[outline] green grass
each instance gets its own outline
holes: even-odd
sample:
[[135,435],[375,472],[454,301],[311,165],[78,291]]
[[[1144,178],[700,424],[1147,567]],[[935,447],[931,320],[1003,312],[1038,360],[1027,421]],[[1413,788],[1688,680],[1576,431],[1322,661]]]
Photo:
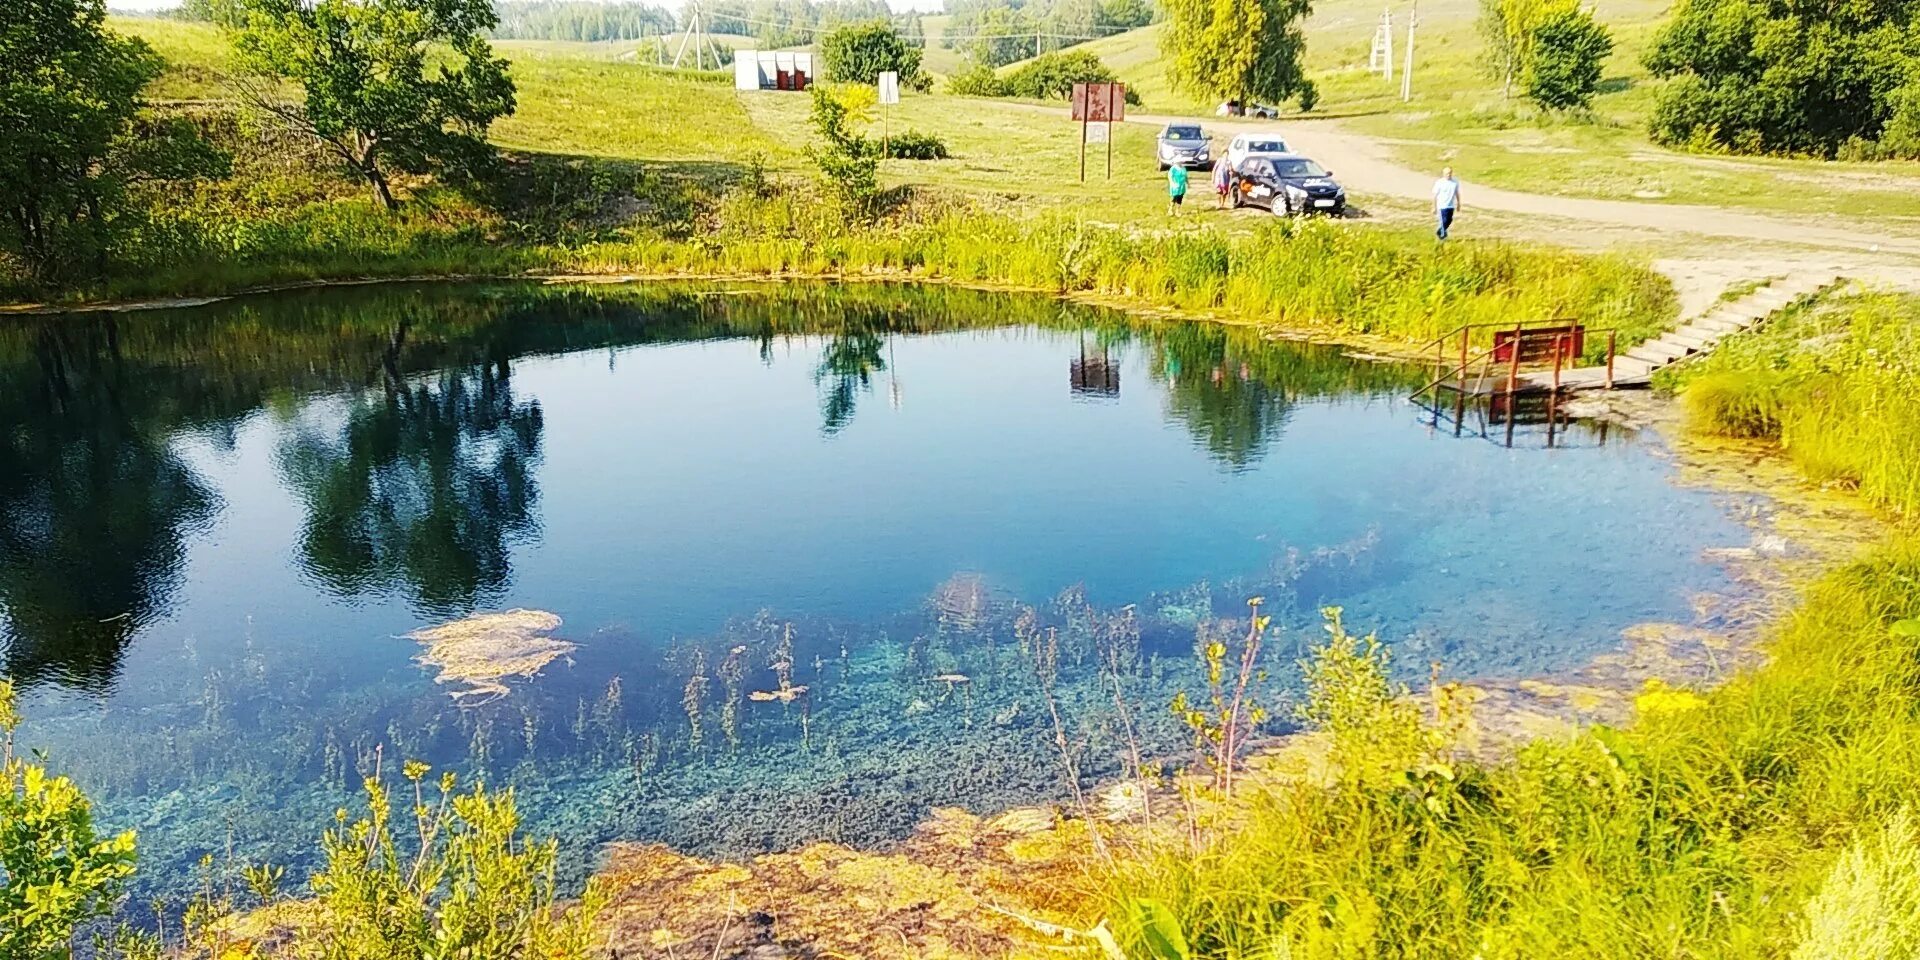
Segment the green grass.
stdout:
[[115,15],[110,23],[112,29],[144,41],[166,61],[163,75],[145,91],[150,99],[158,101],[224,99],[230,95],[220,78],[230,69],[231,47],[220,33],[208,25],[148,17],[132,17]]
[[[1405,104],[1398,95],[1406,10],[1397,8],[1395,80],[1391,83],[1365,69],[1381,5],[1367,0],[1323,0],[1307,22],[1309,73],[1320,87],[1321,100],[1313,115],[1344,118],[1352,129],[1385,139],[1394,160],[1419,170],[1451,164],[1470,182],[1546,194],[1651,202],[1699,204],[1782,213],[1819,214],[1895,223],[1920,216],[1920,164],[1909,162],[1850,163],[1771,158],[1738,158],[1686,154],[1652,144],[1645,132],[1657,85],[1640,61],[1669,8],[1666,0],[1598,0],[1596,14],[1613,30],[1616,46],[1590,117],[1543,116],[1520,96],[1508,101],[1483,67],[1475,0],[1437,0],[1420,4],[1414,98]],[[1145,100],[1141,112],[1211,116],[1216,105],[1172,86],[1158,44],[1164,26],[1156,25],[1080,46],[1098,55]]]
[[728,70],[704,73],[585,58],[504,44],[502,50],[512,61],[519,106],[514,115],[494,124],[494,142],[512,149],[627,160],[742,162],[749,154],[781,152],[781,145],[770,139],[750,122]]
[[1246,235],[1231,235],[1199,225],[1156,231],[1130,229],[1053,211],[1025,215],[966,204],[943,211],[921,209],[878,229],[847,229],[820,218],[821,200],[810,191],[788,191],[759,199],[739,196],[723,204],[712,224],[695,231],[693,243],[643,237],[583,247],[561,266],[593,272],[861,275],[955,281],[1094,296],[1144,307],[1181,309],[1238,321],[1424,341],[1464,324],[1526,316],[1580,315],[1596,325],[1620,327],[1627,342],[1637,342],[1665,324],[1673,311],[1671,287],[1641,264],[1619,257],[1592,257],[1498,243],[1437,246],[1419,231],[1351,230],[1327,222],[1280,222]]
[[1857,488],[1866,497],[1909,520],[1920,520],[1920,456],[1916,456],[1916,438],[1920,438],[1920,296],[1873,294],[1795,308],[1751,334],[1730,338],[1702,360],[1677,367],[1662,380],[1680,391],[1692,415],[1694,428],[1706,433],[1777,440],[1786,453],[1817,479]]
[[[1920,798],[1920,641],[1892,625],[1920,613],[1920,547],[1895,543],[1820,580],[1771,638],[1771,662],[1705,694],[1654,687],[1640,697],[1640,719],[1625,729],[1599,728],[1526,746],[1511,760],[1486,766],[1449,755],[1445,734],[1432,728],[1424,742],[1388,728],[1405,716],[1383,706],[1336,738],[1332,783],[1300,781],[1246,792],[1207,826],[1196,848],[1183,839],[1146,858],[1124,858],[1109,887],[1110,915],[1125,916],[1131,903],[1153,898],[1172,907],[1198,957],[1356,958],[1365,956],[1592,959],[1782,957],[1809,936],[1804,911],[1826,916],[1820,956],[1874,956],[1849,932],[1913,924],[1912,904],[1861,899],[1834,904],[1860,884],[1835,862],[1858,843],[1871,851],[1900,809]],[[1381,744],[1414,743],[1393,756]]]
[[964,71],[970,63],[962,51],[946,49],[941,42],[952,21],[951,15],[942,14],[921,17],[921,23],[926,39],[926,46],[923,54],[922,65],[924,70],[938,76],[950,76]]

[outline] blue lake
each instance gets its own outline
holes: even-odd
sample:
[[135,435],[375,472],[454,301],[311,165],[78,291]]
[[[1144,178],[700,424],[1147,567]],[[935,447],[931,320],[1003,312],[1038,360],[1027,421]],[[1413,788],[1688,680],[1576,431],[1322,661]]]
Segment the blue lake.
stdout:
[[[728,857],[824,838],[879,845],[902,835],[935,804],[990,810],[1066,794],[1045,697],[1063,706],[1084,779],[1115,773],[1120,741],[1103,663],[1122,679],[1150,751],[1179,760],[1186,741],[1165,704],[1201,683],[1193,641],[1260,594],[1278,616],[1266,653],[1279,717],[1324,604],[1390,642],[1407,676],[1518,677],[1569,669],[1619,645],[1622,628],[1649,620],[1693,622],[1692,595],[1736,588],[1700,551],[1748,539],[1716,495],[1677,486],[1656,439],[1586,424],[1520,428],[1512,445],[1435,428],[1405,397],[1425,373],[1216,326],[1152,324],[1047,299],[906,286],[381,286],[250,298],[192,309],[0,322],[0,669],[27,689],[25,738],[96,794],[108,824],[141,829],[141,895],[178,895],[205,852],[308,867],[315,839],[366,774],[410,756],[518,789],[532,830],[561,838],[575,880],[606,839],[650,839]],[[552,612],[574,650],[493,694],[456,699],[405,634],[476,613],[520,608]],[[1048,629],[1061,645],[1056,678],[1038,679],[1029,640]]]

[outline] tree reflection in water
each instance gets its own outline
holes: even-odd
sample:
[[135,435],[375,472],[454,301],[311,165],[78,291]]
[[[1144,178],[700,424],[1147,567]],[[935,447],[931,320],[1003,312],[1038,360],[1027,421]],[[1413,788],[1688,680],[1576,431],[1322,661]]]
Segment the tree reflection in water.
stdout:
[[537,536],[536,500],[542,417],[538,402],[518,402],[513,394],[509,362],[499,359],[462,371],[445,371],[412,382],[389,378],[383,388],[350,400],[338,429],[304,428],[288,440],[280,455],[282,474],[309,508],[297,552],[306,571],[330,590],[344,596],[401,589],[422,613],[443,617],[462,614],[499,597],[510,581],[510,545]]
[[178,581],[187,532],[213,516],[216,499],[168,444],[172,420],[152,400],[153,385],[127,373],[113,321],[94,326],[42,326],[33,332],[32,364],[0,365],[0,608],[4,608],[4,675],[24,684],[51,682],[97,691],[114,683],[126,643],[146,625],[165,614]]

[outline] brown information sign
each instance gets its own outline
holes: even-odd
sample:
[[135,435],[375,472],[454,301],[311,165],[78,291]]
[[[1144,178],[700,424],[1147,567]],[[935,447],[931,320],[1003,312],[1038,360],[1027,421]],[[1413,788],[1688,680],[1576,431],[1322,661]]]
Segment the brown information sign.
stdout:
[[1085,149],[1091,125],[1098,124],[1095,142],[1105,142],[1107,146],[1107,173],[1110,180],[1112,173],[1112,147],[1107,124],[1125,120],[1125,85],[1118,83],[1078,83],[1073,86],[1071,96],[1072,119],[1081,125],[1080,148],[1080,181],[1085,181]]
[[1120,83],[1080,83],[1074,85],[1072,91],[1072,119],[1084,122],[1117,122],[1125,120],[1125,85]]

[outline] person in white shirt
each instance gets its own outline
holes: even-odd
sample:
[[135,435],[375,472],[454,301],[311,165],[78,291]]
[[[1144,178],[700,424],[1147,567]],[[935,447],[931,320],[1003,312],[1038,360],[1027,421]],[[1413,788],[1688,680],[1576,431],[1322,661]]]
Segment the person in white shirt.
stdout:
[[1432,190],[1438,224],[1436,235],[1439,240],[1447,239],[1460,203],[1461,186],[1452,169],[1449,165],[1443,169],[1441,176],[1435,183]]

